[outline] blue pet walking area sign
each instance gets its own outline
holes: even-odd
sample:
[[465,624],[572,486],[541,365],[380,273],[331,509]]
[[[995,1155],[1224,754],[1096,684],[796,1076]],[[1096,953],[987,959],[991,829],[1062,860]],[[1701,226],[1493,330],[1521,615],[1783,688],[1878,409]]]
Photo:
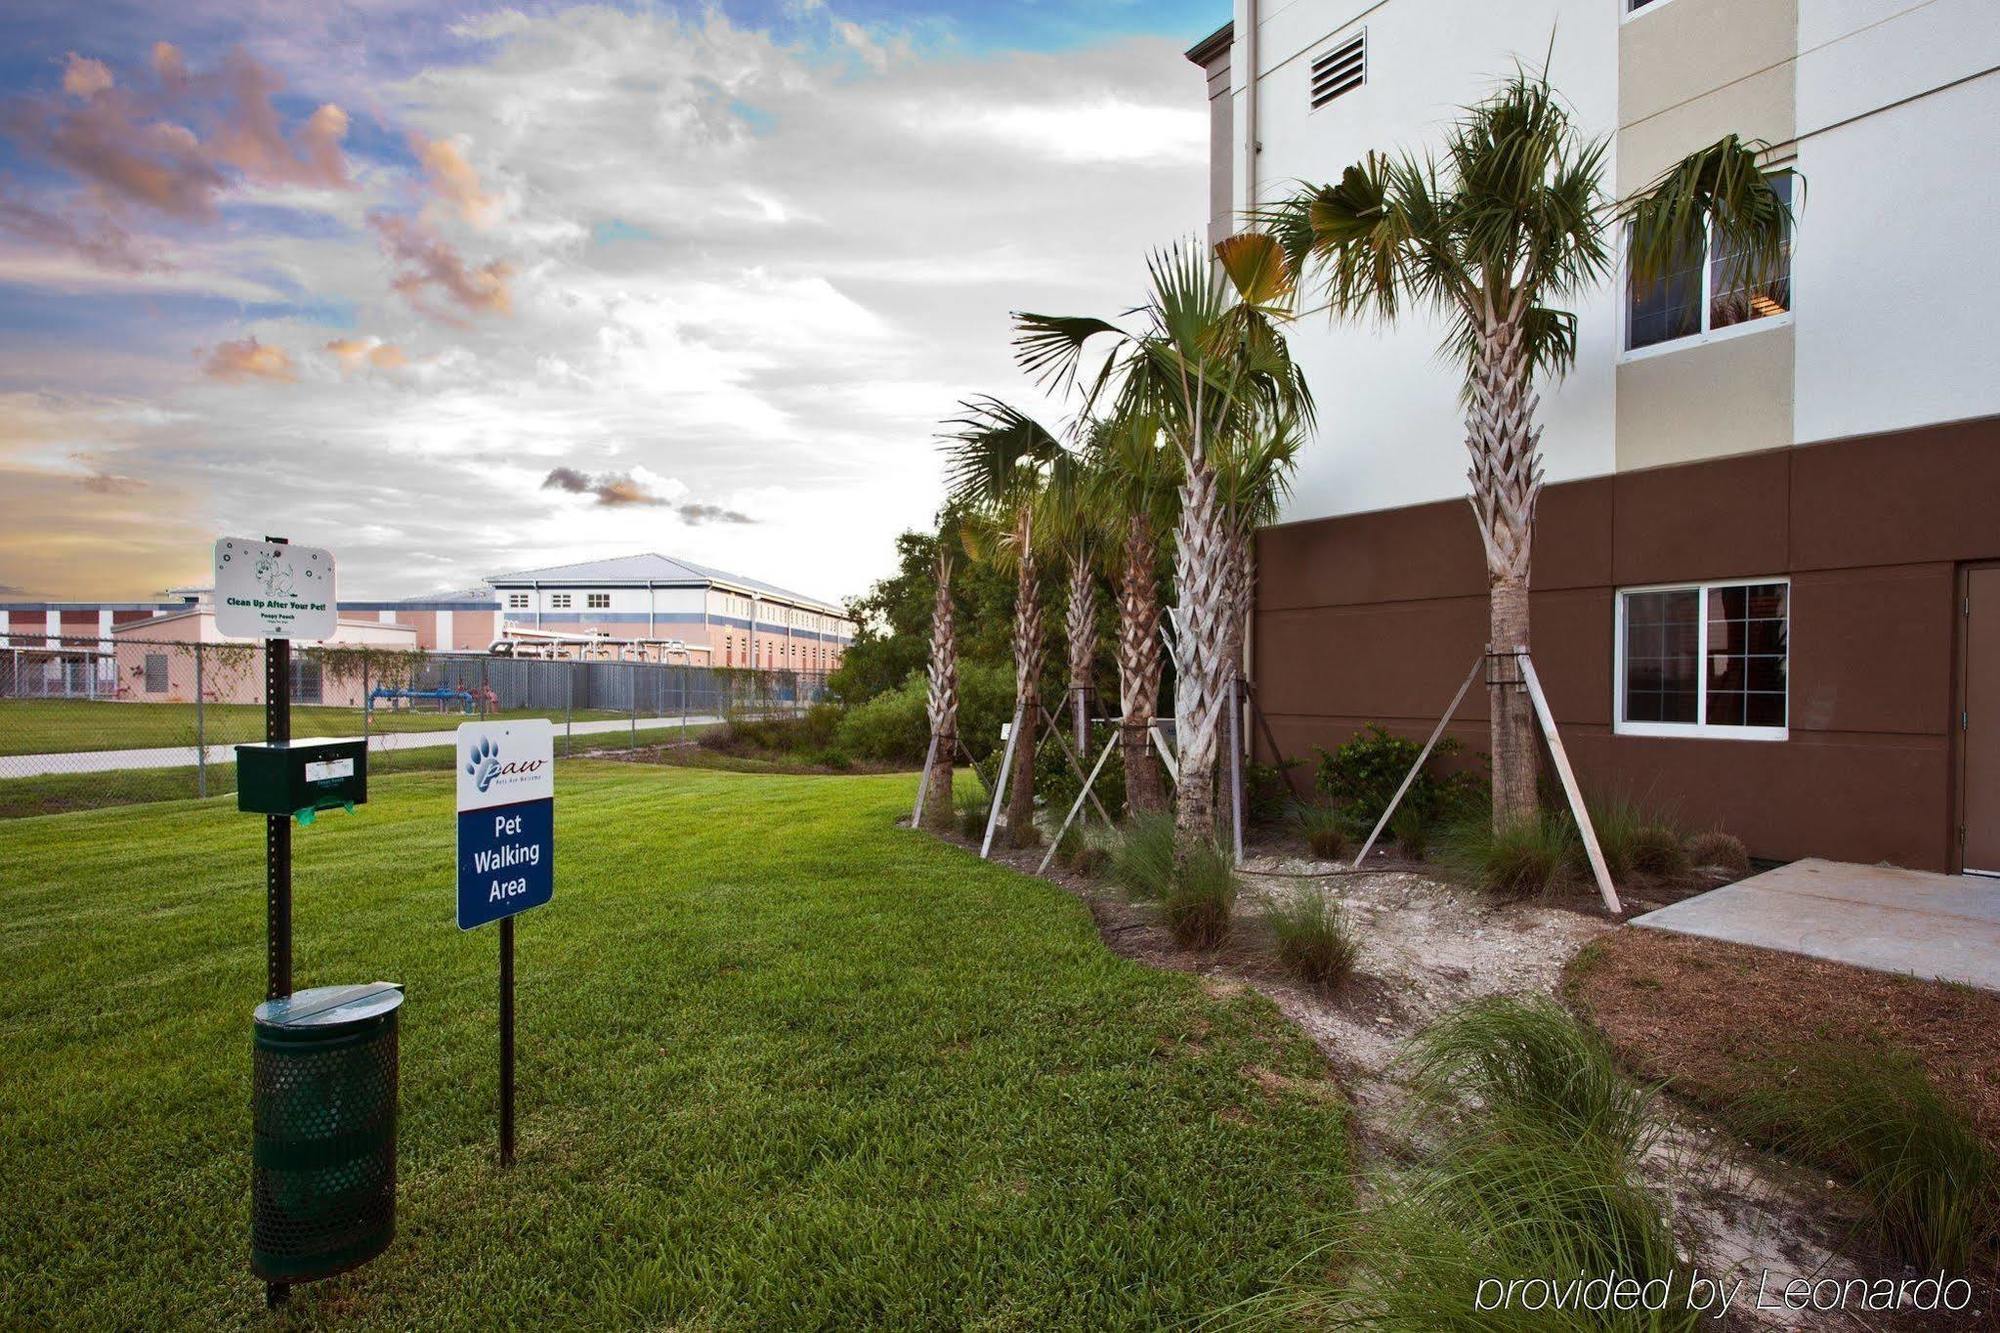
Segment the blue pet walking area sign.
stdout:
[[548,902],[553,896],[553,730],[547,719],[466,724],[457,728],[457,925],[468,931]]

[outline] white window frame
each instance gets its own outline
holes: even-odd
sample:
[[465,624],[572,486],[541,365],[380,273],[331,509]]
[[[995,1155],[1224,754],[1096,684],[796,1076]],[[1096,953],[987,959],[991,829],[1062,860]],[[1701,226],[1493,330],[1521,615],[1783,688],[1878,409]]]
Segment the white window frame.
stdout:
[[611,606],[611,594],[607,592],[586,593],[586,609],[608,610]]
[[529,609],[531,602],[530,595],[526,593],[510,592],[507,596],[507,608],[511,610],[518,610]]
[[[1701,265],[1701,331],[1636,348],[1628,347],[1632,309],[1628,244],[1618,277],[1618,364],[1630,362],[1791,326],[1795,316],[1794,309],[1717,328],[1708,326],[1712,316],[1714,268],[1711,239],[1704,243]],[[1790,174],[1796,191],[1798,178],[1795,157],[1763,166],[1764,175]],[[1642,14],[1672,2],[1668,0],[1652,0],[1651,4],[1633,14]],[[1787,281],[1791,279],[1791,251],[1787,252]],[[1792,294],[1796,306],[1795,287]]]
[[1622,10],[1621,23],[1629,22],[1641,16],[1655,12],[1669,4],[1673,0],[1651,0],[1646,4],[1636,8],[1632,7],[1631,0],[1616,0]]
[[572,609],[572,595],[568,593],[554,593],[549,595],[549,604],[551,610],[567,610]]
[[[1643,737],[1756,741],[1784,741],[1789,739],[1792,605],[1790,576],[1763,576],[1759,577],[1684,581],[1615,588],[1614,595],[1614,617],[1613,734]],[[1708,634],[1707,595],[1711,589],[1771,585],[1783,585],[1786,590],[1786,657],[1785,726],[1745,726],[1707,723],[1706,718],[1708,698]],[[1626,600],[1628,595],[1691,590],[1697,593],[1697,722],[1689,723],[1626,720],[1624,713],[1626,702]]]

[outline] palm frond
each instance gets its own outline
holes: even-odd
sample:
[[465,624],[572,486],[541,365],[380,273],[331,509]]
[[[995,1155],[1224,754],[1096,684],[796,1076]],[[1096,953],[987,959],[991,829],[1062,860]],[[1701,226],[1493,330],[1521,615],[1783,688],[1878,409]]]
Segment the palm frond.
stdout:
[[946,488],[949,501],[969,509],[1007,507],[1039,487],[1040,471],[1063,452],[1054,435],[1023,411],[990,396],[962,401],[962,415],[949,419],[944,425],[957,428],[940,433],[945,457]]
[[1712,232],[1719,252],[1729,254],[1732,271],[1727,277],[1731,285],[1758,285],[1780,274],[1787,260],[1792,208],[1773,187],[1758,160],[1769,146],[1730,135],[1682,159],[1643,190],[1620,204],[1618,212],[1629,228],[1628,265],[1632,284],[1643,291],[1702,253]]

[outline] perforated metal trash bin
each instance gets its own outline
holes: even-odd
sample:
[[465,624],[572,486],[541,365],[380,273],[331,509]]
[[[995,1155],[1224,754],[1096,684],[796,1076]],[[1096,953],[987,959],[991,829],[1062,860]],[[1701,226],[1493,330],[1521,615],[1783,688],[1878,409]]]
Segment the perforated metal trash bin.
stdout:
[[307,990],[259,1004],[254,1013],[252,1271],[268,1282],[303,1282],[349,1270],[381,1253],[394,1237],[398,1084],[398,1016],[404,998],[400,985],[378,982]]

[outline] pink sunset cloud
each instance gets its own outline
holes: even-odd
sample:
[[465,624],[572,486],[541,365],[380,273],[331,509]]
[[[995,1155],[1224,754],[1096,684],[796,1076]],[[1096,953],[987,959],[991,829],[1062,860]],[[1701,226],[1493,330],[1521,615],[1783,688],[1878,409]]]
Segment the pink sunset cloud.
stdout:
[[483,228],[490,225],[499,214],[501,200],[485,189],[476,171],[453,140],[427,138],[424,134],[412,132],[409,145],[424,169],[426,188],[473,226]]
[[408,358],[401,348],[372,337],[335,339],[326,343],[323,348],[337,359],[344,374],[352,374],[366,369],[391,370],[399,369],[408,364]]
[[228,382],[246,382],[256,380],[290,382],[296,379],[296,372],[290,357],[281,347],[261,343],[255,336],[223,342],[215,348],[204,365],[204,373],[211,377]]
[[391,286],[424,313],[435,314],[424,299],[434,287],[460,308],[472,313],[508,313],[512,304],[507,284],[513,269],[503,260],[493,260],[474,269],[435,228],[420,219],[377,211],[368,215],[368,224],[376,230],[385,250],[399,267]]

